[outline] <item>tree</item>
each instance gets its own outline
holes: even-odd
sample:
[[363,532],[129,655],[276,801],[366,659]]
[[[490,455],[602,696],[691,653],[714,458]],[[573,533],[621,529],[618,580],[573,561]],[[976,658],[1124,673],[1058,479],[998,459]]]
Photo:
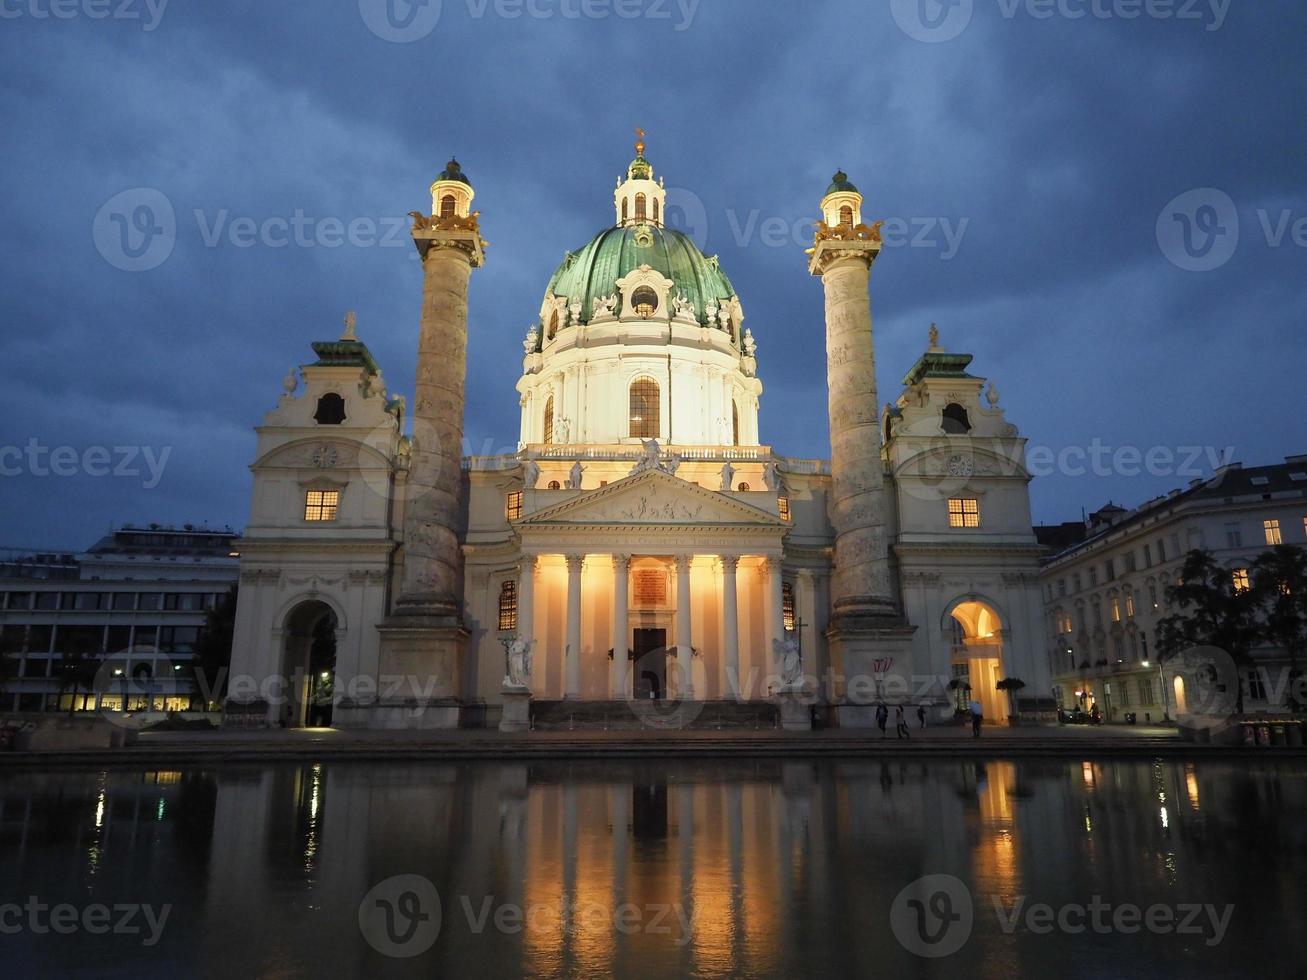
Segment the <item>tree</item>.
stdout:
[[1290,704],[1295,710],[1299,707],[1294,687],[1300,674],[1299,661],[1307,652],[1307,550],[1289,545],[1280,545],[1258,556],[1253,564],[1251,582],[1253,599],[1261,611],[1264,637],[1267,641],[1283,648],[1289,656],[1291,684],[1289,688]]
[[[1236,587],[1233,570],[1220,565],[1207,550],[1193,550],[1186,555],[1179,580],[1166,588],[1166,600],[1176,612],[1160,621],[1157,627],[1158,650],[1161,660],[1166,661],[1193,647],[1204,646],[1216,647],[1228,654],[1237,669],[1244,669],[1251,664],[1251,649],[1261,639],[1262,629],[1257,617],[1257,605],[1250,589]],[[1235,677],[1236,714],[1243,714],[1243,684]]]
[[1015,697],[1016,693],[1025,688],[1026,684],[1023,680],[1013,677],[1006,677],[996,682],[996,689],[1005,692],[1008,697],[1010,713],[1012,717],[1016,717],[1020,714],[1016,709],[1016,704]]
[[231,659],[238,594],[238,586],[234,584],[206,614],[206,624],[194,649],[192,664],[192,679],[197,689],[207,701],[221,702],[225,698]]
[[69,713],[70,718],[74,715],[78,694],[83,688],[89,691],[93,690],[101,662],[99,654],[81,645],[66,647],[62,654],[59,667],[60,671],[60,690],[61,694],[71,689]]

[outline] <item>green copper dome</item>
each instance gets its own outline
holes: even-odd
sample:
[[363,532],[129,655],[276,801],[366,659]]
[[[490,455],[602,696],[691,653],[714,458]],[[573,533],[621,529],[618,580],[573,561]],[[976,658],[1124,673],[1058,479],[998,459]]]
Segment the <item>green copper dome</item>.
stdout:
[[456,159],[451,159],[444,170],[437,176],[437,181],[457,181],[471,186],[470,182],[461,170],[461,166]]
[[548,288],[556,297],[565,297],[570,305],[580,298],[582,305],[581,321],[589,323],[594,298],[620,295],[616,282],[641,266],[647,265],[674,282],[669,294],[669,304],[682,295],[692,302],[699,322],[706,324],[705,309],[710,301],[721,306],[735,295],[732,285],[714,257],[705,257],[690,237],[676,230],[645,224],[611,228],[601,233],[577,252],[569,254],[552,276]]
[[826,191],[826,195],[839,192],[855,193],[859,193],[855,185],[849,182],[847,174],[840,170],[834,176],[831,184]]

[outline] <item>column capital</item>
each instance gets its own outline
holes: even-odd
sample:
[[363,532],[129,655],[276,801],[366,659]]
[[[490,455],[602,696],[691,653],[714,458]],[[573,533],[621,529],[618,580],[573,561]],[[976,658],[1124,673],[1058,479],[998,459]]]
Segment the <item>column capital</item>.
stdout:
[[613,554],[612,558],[615,570],[621,571],[624,570],[629,570],[633,556],[630,554]]
[[733,574],[737,571],[738,565],[740,560],[739,556],[730,555],[726,555],[719,558],[723,571]]
[[569,572],[576,571],[580,571],[586,555],[580,554],[566,554],[565,559]]
[[694,556],[691,554],[677,554],[674,559],[678,572],[685,571],[689,571]]
[[780,556],[766,556],[765,563],[769,574],[780,574],[783,568],[783,558]]
[[523,554],[519,564],[519,572],[527,574],[536,572],[539,556],[535,554]]

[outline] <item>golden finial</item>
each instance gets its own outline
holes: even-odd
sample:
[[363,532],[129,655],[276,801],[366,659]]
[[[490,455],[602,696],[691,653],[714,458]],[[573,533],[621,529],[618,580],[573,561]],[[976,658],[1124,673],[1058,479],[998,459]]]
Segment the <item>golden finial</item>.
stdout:
[[637,128],[635,131],[637,138],[635,145],[635,149],[637,157],[643,157],[646,147],[645,140],[646,132],[641,128]]

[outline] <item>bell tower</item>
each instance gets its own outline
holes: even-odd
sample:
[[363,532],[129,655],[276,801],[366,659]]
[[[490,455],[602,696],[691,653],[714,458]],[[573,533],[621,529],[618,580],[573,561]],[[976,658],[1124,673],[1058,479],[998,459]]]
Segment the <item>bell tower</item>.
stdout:
[[637,129],[636,156],[629,166],[625,180],[619,177],[615,193],[616,223],[619,227],[641,224],[647,224],[662,228],[664,220],[666,191],[662,181],[655,181],[653,168],[644,155],[646,147],[644,129]]

